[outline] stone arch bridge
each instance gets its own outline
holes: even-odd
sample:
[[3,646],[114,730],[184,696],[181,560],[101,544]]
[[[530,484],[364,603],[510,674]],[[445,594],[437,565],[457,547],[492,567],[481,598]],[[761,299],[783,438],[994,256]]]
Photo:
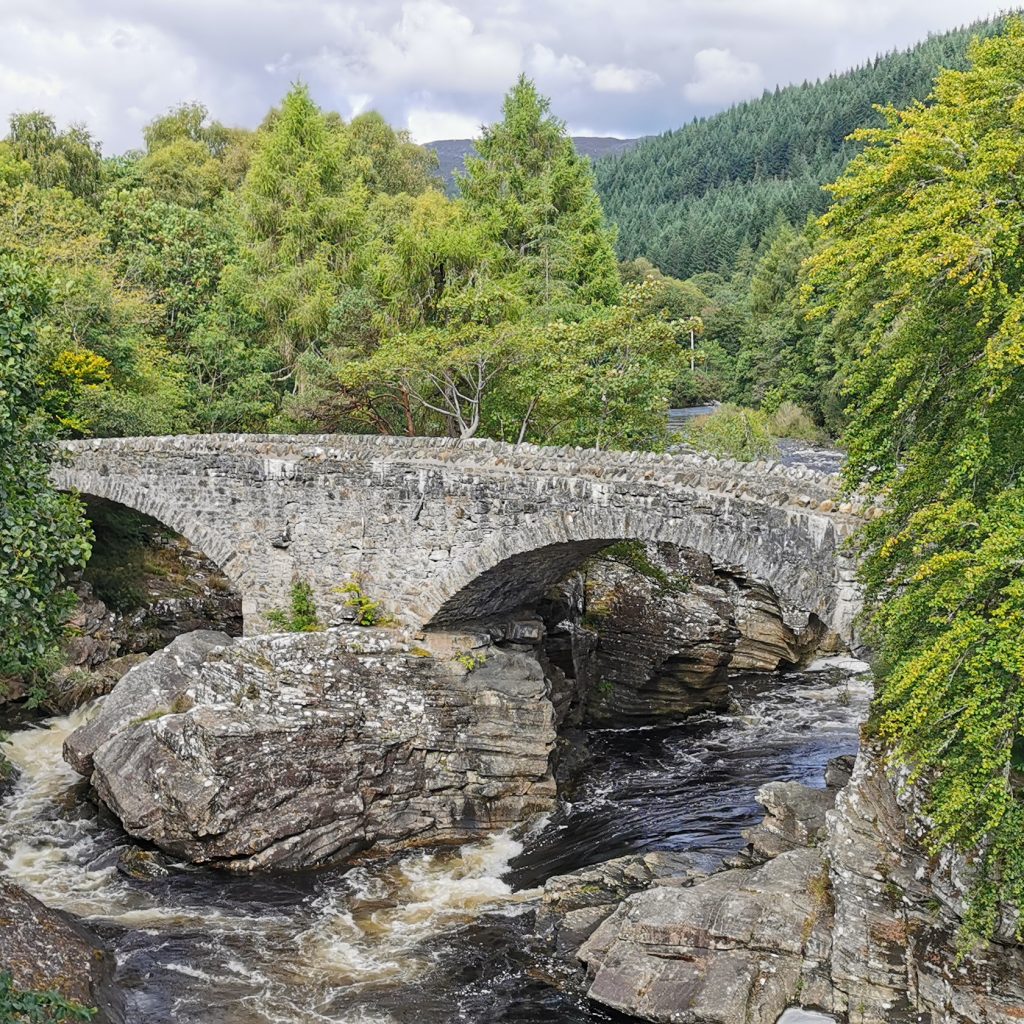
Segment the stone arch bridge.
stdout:
[[705,553],[717,565],[738,566],[770,584],[784,602],[815,614],[847,640],[861,600],[852,561],[842,544],[874,509],[859,502],[840,502],[836,477],[768,462],[746,464],[694,455],[663,455],[509,445],[492,441],[360,436],[219,435],[81,440],[64,444],[66,459],[52,470],[59,487],[115,501],[161,520],[216,562],[242,595],[246,633],[260,632],[266,611],[287,605],[292,580],[308,580],[330,622],[343,617],[344,600],[336,588],[358,575],[365,592],[403,622],[416,627],[442,627],[500,614],[530,603],[586,557],[620,539],[666,542]]

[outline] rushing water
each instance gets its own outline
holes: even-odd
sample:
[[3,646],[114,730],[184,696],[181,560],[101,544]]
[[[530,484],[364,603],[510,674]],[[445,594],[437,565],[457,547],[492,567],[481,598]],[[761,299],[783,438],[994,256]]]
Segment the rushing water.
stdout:
[[126,878],[113,866],[126,836],[86,800],[82,784],[61,759],[62,739],[89,716],[91,708],[12,734],[5,753],[23,772],[16,789],[0,810],[2,871],[49,904],[88,918],[116,950],[132,1024],[443,1024],[456,1021],[578,1024],[624,1020],[549,984],[560,968],[531,942],[531,911],[546,877],[630,852],[663,849],[726,853],[742,848],[740,830],[761,818],[753,794],[766,781],[788,778],[819,786],[827,759],[854,750],[867,696],[866,684],[824,673],[748,677],[737,682],[735,707],[728,713],[703,715],[671,729],[604,731],[591,736],[592,761],[583,780],[551,816],[517,838],[505,833],[457,851],[415,853],[345,869],[239,878],[183,866],[165,878],[143,881]]

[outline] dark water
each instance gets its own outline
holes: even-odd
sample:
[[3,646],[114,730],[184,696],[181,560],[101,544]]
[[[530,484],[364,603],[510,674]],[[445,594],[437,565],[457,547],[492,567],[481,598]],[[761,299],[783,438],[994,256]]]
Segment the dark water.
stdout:
[[84,916],[110,939],[118,954],[121,982],[129,990],[131,1024],[448,1024],[455,1021],[584,1024],[625,1020],[549,984],[563,970],[531,941],[531,909],[546,877],[631,852],[661,849],[727,853],[743,847],[739,831],[762,817],[753,795],[763,782],[788,778],[819,786],[828,758],[855,751],[867,688],[826,673],[754,677],[738,682],[733,712],[701,716],[672,729],[606,731],[591,735],[592,763],[566,803],[522,837],[504,834],[455,852],[417,854],[351,869],[238,878],[188,868],[153,882],[128,880],[111,866],[124,837],[114,825],[98,820],[58,756],[63,736],[80,723],[87,711],[12,735],[9,755],[25,772],[17,790],[0,812],[2,870],[50,904]]

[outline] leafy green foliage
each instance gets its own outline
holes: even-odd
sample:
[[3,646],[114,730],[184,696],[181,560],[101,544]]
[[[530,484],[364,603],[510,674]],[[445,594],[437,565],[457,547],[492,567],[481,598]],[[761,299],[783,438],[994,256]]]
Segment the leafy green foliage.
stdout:
[[290,607],[286,610],[275,609],[267,612],[266,617],[271,625],[288,632],[314,632],[324,629],[320,620],[311,586],[307,581],[297,580],[292,583],[290,594]]
[[863,532],[864,573],[871,613],[870,636],[881,659],[876,728],[930,794],[926,809],[933,848],[952,845],[975,858],[977,882],[965,939],[992,932],[1000,898],[1024,910],[1024,811],[1015,756],[1024,734],[1024,518],[1022,422],[1024,403],[1024,287],[1020,243],[1021,94],[1024,90],[1024,22],[1011,18],[1004,34],[971,46],[969,70],[941,72],[930,103],[884,112],[885,126],[857,134],[865,149],[833,187],[836,202],[823,220],[824,246],[810,261],[808,286],[820,316],[838,325],[864,324],[840,362],[850,416],[848,479],[885,495],[887,512]]
[[381,603],[370,598],[363,590],[363,580],[361,576],[357,575],[338,588],[338,592],[346,596],[345,606],[354,610],[356,624],[364,627],[390,625],[394,620],[383,610]]
[[643,541],[634,540],[618,542],[605,548],[595,557],[599,560],[613,562],[628,568],[656,584],[659,594],[672,594],[685,593],[689,588],[689,578],[684,574],[670,573],[652,561],[648,554],[647,547]]
[[89,533],[82,520],[80,503],[75,497],[59,493],[48,480],[49,467],[56,455],[56,432],[41,408],[42,398],[28,356],[35,343],[34,321],[45,312],[47,297],[41,278],[9,255],[0,255],[0,452],[0,620],[0,676],[28,674],[38,667],[60,637],[63,619],[74,601],[64,584],[64,571],[84,564],[89,554]]
[[745,461],[768,457],[777,453],[777,445],[772,435],[768,415],[761,411],[728,404],[723,404],[711,414],[693,418],[680,433],[680,440],[697,449],[711,454],[718,458],[729,458]]
[[837,177],[861,144],[846,138],[858,127],[880,123],[874,104],[906,104],[927,95],[936,72],[942,67],[964,67],[967,45],[974,34],[989,35],[999,29],[1000,19],[930,38],[909,50],[881,57],[859,68],[817,82],[791,86],[643,142],[631,150],[596,162],[598,189],[610,219],[619,229],[618,252],[625,260],[644,255],[665,272],[681,279],[710,270],[727,274],[737,267],[745,247],[757,249],[781,219],[799,225],[811,214],[823,212],[828,202],[821,186]]
[[64,998],[55,992],[40,992],[23,990],[14,986],[11,973],[3,970],[0,974],[0,1020],[8,1024],[69,1024],[73,1022],[88,1022],[96,1015],[96,1010]]
[[96,198],[100,181],[100,163],[99,148],[82,125],[73,125],[63,131],[58,131],[54,119],[40,110],[12,115],[9,124],[10,130],[6,143],[13,157],[25,163],[29,169],[28,179],[43,188],[61,187],[78,198],[92,201]]

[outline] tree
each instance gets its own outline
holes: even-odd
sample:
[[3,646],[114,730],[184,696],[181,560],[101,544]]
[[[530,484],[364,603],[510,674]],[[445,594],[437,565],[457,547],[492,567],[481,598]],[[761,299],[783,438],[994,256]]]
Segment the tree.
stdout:
[[470,211],[483,220],[489,235],[501,246],[502,272],[518,276],[531,305],[550,307],[615,302],[620,287],[612,232],[606,225],[589,160],[578,156],[562,122],[550,114],[550,103],[523,75],[504,100],[502,120],[486,128],[476,147],[479,155],[466,160],[466,174],[456,176],[460,193]]
[[1024,401],[1024,265],[1020,236],[1021,95],[1024,90],[1024,23],[1014,18],[1003,35],[972,44],[968,70],[941,72],[930,103],[884,111],[885,126],[856,133],[866,147],[832,189],[836,201],[822,222],[824,246],[809,263],[809,285],[820,316],[865,325],[853,351],[843,354],[847,407],[848,481],[884,495],[887,511],[862,534],[871,633],[880,664],[875,728],[930,795],[925,809],[933,848],[952,845],[974,857],[976,881],[966,937],[991,933],[1001,898],[1024,910],[1024,809],[1020,786],[1024,755],[1024,451],[1021,436]]
[[437,176],[438,158],[435,151],[413,144],[407,131],[395,131],[378,112],[370,111],[355,117],[348,127],[351,143],[352,158],[358,171],[372,193],[394,195],[402,193],[416,195],[432,190],[440,190],[443,185]]
[[[186,427],[180,365],[167,351],[158,332],[159,311],[146,297],[127,285],[112,257],[101,216],[94,208],[61,188],[42,189],[29,182],[14,189],[0,185],[0,249],[24,261],[38,261],[45,269],[52,300],[36,325],[35,342],[29,355],[37,377],[46,384],[46,400],[51,412],[77,433],[106,435],[171,433]],[[87,366],[92,368],[84,378],[79,371]]]
[[237,187],[245,176],[252,154],[255,132],[228,128],[219,122],[210,120],[206,107],[199,103],[180,104],[149,123],[144,130],[146,152],[138,162],[139,179],[161,200],[191,208],[211,207],[225,192]]
[[8,142],[15,157],[25,162],[31,169],[31,179],[42,188],[63,187],[77,197],[90,201],[96,200],[100,181],[100,154],[98,146],[83,125],[72,125],[63,131],[59,131],[53,118],[41,111],[11,115]]
[[[240,194],[242,245],[239,261],[228,273],[236,278],[231,285],[250,311],[261,318],[268,341],[276,348],[285,367],[294,373],[299,356],[306,351],[318,352],[334,342],[329,332],[332,311],[358,275],[358,265],[365,231],[368,188],[349,160],[349,141],[341,123],[328,119],[313,102],[305,85],[293,87],[259,138],[253,160]],[[302,376],[295,376],[295,387],[301,390]]]
[[42,414],[40,394],[28,358],[35,341],[33,321],[45,311],[46,297],[41,278],[9,255],[0,256],[0,452],[0,582],[0,676],[24,675],[36,670],[60,636],[63,620],[74,600],[64,583],[67,570],[84,565],[89,555],[89,535],[78,498],[58,492],[48,480],[49,467],[56,456],[56,437],[52,423]]

